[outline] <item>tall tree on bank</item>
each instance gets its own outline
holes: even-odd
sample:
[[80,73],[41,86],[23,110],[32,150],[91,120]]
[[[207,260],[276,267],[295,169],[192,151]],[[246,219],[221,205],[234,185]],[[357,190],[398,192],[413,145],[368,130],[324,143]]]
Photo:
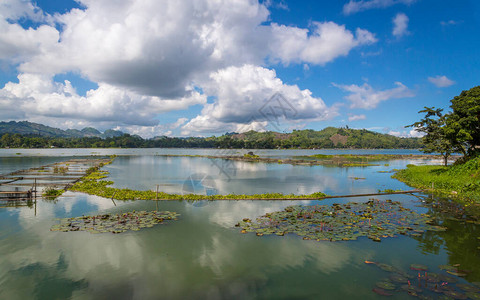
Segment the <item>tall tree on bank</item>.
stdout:
[[451,142],[456,151],[461,152],[464,156],[469,157],[477,155],[479,153],[480,139],[480,85],[467,91],[462,91],[460,95],[451,100],[452,113],[447,116],[446,133],[448,138]]
[[463,154],[465,160],[480,154],[480,85],[467,91],[462,91],[460,95],[451,100],[451,106],[452,112],[445,114],[442,113],[443,109],[436,109],[433,107],[427,107],[418,113],[425,113],[425,117],[422,120],[406,127],[415,127],[417,131],[425,133],[425,135],[422,139],[425,147],[423,151],[427,153],[438,152],[443,155],[445,166],[451,153],[458,152]]
[[442,114],[443,109],[436,109],[432,107],[426,107],[418,113],[425,113],[425,117],[419,121],[406,127],[414,127],[419,132],[425,133],[422,139],[424,145],[423,152],[430,153],[439,152],[443,157],[445,166],[447,166],[448,158],[451,154],[453,149],[452,145],[446,134],[446,116]]

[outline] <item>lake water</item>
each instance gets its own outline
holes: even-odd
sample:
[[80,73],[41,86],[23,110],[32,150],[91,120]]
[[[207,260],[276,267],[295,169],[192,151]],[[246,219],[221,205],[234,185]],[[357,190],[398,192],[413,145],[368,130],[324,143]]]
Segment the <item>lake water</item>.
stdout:
[[[0,208],[0,299],[374,299],[383,297],[371,292],[376,283],[390,274],[374,266],[365,264],[365,260],[387,263],[407,271],[412,263],[428,265],[430,272],[440,273],[439,264],[458,264],[471,271],[460,283],[480,282],[480,239],[480,225],[447,220],[448,231],[443,232],[428,232],[416,237],[402,236],[384,239],[378,244],[364,237],[355,241],[335,242],[305,241],[294,235],[257,237],[253,234],[242,234],[233,226],[244,218],[253,218],[297,204],[309,205],[367,201],[369,197],[357,198],[344,198],[320,201],[212,201],[192,203],[184,201],[117,201],[68,191],[56,201],[39,200],[36,207]],[[197,157],[168,157],[163,154],[216,155],[230,155],[213,149],[57,149],[39,150],[0,149],[0,174],[63,160],[76,156],[119,154],[113,164],[106,167],[115,186],[144,190],[159,190],[176,194],[195,192],[211,194],[247,194],[273,192],[301,194],[321,191],[331,195],[341,195],[376,192],[385,189],[412,189],[384,172],[404,167],[408,164],[439,163],[439,161],[401,160],[378,162],[378,166],[342,168],[334,167],[254,163]],[[89,214],[112,213],[155,209],[174,211],[181,214],[178,220],[138,231],[119,234],[92,234],[84,232],[53,232],[49,230],[56,218],[73,217]],[[340,153],[419,153],[414,151],[263,150],[254,153],[271,157]],[[418,206],[420,199],[410,195],[391,195],[378,198],[400,201],[405,206],[422,213],[434,210]],[[409,297],[405,292],[390,298],[404,299]],[[237,150],[240,155],[248,150]]]

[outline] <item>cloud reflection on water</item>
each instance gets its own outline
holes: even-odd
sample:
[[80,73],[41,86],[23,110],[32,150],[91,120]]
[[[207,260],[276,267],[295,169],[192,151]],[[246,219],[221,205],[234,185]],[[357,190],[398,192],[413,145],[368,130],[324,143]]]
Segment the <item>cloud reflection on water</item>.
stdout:
[[[152,299],[160,295],[171,298],[198,296],[225,298],[225,296],[252,295],[258,287],[264,285],[267,277],[290,268],[300,268],[313,261],[319,272],[327,273],[339,270],[347,265],[355,254],[346,245],[338,243],[320,243],[303,241],[295,237],[271,238],[259,238],[253,235],[243,235],[228,225],[245,216],[251,217],[288,206],[288,202],[269,203],[260,201],[232,202],[215,202],[207,207],[196,210],[180,202],[159,204],[167,209],[179,211],[182,215],[181,220],[142,231],[117,235],[107,234],[94,235],[83,232],[62,233],[48,231],[59,211],[69,215],[67,206],[76,207],[80,206],[90,210],[95,204],[101,212],[148,209],[153,204],[141,201],[133,203],[125,203],[115,208],[108,199],[77,194],[60,200],[57,204],[40,202],[37,207],[37,216],[33,217],[30,209],[19,210],[19,225],[24,228],[19,234],[3,241],[0,265],[1,298],[15,299],[18,286],[11,283],[21,281],[27,286],[21,292],[28,298],[34,298],[38,290],[35,286],[48,284],[43,280],[24,271],[15,273],[15,270],[34,269],[45,275],[49,272],[74,286],[77,282],[79,290],[71,291],[74,299],[94,298],[118,295],[119,290],[135,298]],[[60,261],[64,261],[65,268],[60,271],[57,267]],[[222,219],[222,213],[230,216]]]

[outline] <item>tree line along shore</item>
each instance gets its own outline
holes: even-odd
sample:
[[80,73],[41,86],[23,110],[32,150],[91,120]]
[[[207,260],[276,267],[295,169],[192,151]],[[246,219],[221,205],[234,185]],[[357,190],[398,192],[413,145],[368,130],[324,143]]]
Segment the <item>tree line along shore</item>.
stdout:
[[18,133],[13,129],[0,131],[0,148],[118,148],[196,148],[271,149],[374,149],[416,149],[424,147],[420,138],[403,138],[362,129],[357,129],[328,127],[320,131],[310,130],[295,130],[291,133],[265,132],[250,131],[243,133],[227,133],[221,136],[201,137],[171,137],[163,136],[147,139],[135,135],[125,134],[103,138],[98,136],[73,137],[42,135],[44,132],[32,131],[23,131],[23,134]]

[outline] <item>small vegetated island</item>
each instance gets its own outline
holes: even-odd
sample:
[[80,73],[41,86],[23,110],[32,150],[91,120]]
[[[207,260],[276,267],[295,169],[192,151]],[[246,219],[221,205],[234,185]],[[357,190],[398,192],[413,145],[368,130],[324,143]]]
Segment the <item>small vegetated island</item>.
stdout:
[[212,200],[257,200],[261,199],[272,200],[303,199],[317,199],[327,196],[321,192],[304,195],[286,194],[278,193],[256,194],[251,195],[241,194],[215,195],[189,194],[182,195],[180,194],[171,194],[163,192],[158,192],[149,190],[143,191],[124,188],[122,189],[110,187],[114,181],[102,180],[108,177],[108,171],[99,170],[99,167],[93,167],[87,171],[87,175],[71,187],[70,190],[119,200],[184,200],[189,201]]
[[[460,95],[451,100],[451,111],[443,114],[443,109],[428,107],[418,113],[425,113],[424,118],[410,126],[426,134],[422,139],[424,146],[423,151],[427,153],[440,153],[444,160],[444,166],[435,166],[431,165],[419,166],[410,165],[393,176],[411,186],[428,190],[443,195],[456,198],[477,206],[480,198],[480,85],[467,91],[463,91]],[[451,165],[447,165],[448,158],[454,153],[461,153],[462,157]]]

